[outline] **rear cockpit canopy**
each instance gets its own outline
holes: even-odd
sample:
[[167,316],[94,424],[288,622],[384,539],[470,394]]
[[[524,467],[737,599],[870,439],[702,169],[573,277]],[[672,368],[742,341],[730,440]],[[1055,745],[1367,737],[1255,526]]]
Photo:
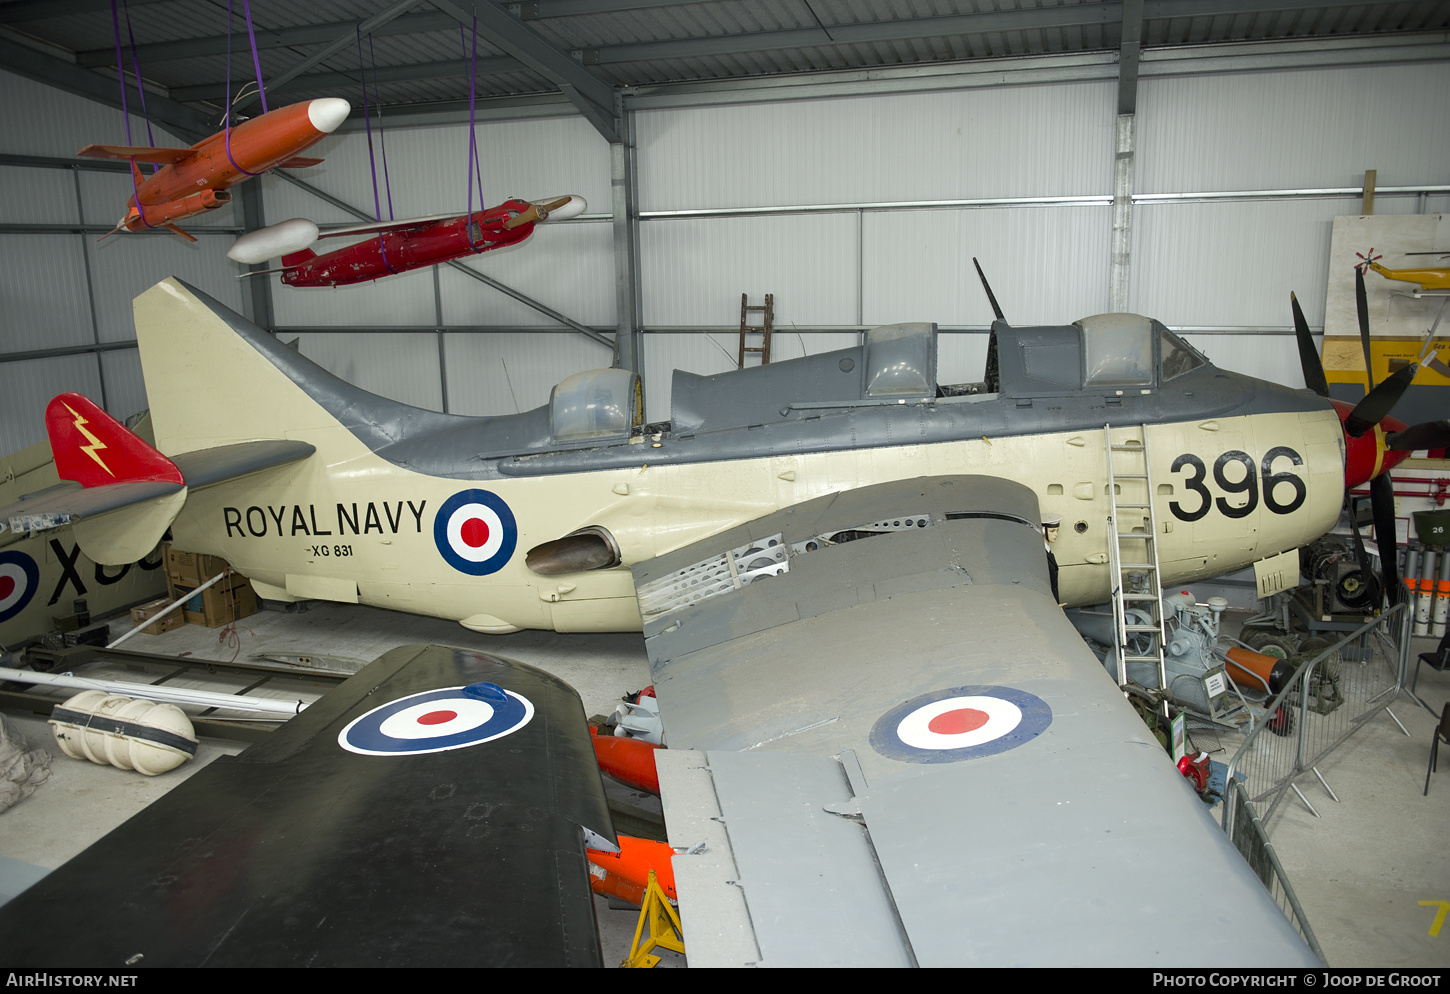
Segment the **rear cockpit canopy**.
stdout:
[[1014,329],[1000,321],[994,326],[1000,365],[1002,392],[1015,396],[1053,394],[1083,390],[1146,391],[1208,364],[1204,357],[1160,323],[1137,314],[1113,313],[1086,317],[1069,326]]
[[928,323],[904,323],[870,329],[866,334],[864,389],[866,398],[897,399],[928,399],[936,397],[937,335],[936,325]]

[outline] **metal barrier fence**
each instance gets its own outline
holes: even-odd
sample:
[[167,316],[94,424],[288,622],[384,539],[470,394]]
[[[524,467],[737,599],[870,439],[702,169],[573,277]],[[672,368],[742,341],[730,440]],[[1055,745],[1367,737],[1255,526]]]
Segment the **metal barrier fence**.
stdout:
[[[1291,789],[1313,813],[1313,807],[1294,782],[1298,777],[1311,770],[1332,797],[1333,792],[1314,764],[1344,741],[1395,698],[1406,677],[1412,615],[1406,604],[1396,606],[1305,662],[1265,709],[1265,716],[1248,734],[1228,765],[1222,827],[1314,953],[1323,961],[1324,955],[1267,836],[1257,805],[1264,805],[1262,819],[1267,819]],[[1396,628],[1397,640],[1389,635]]]
[[[1228,780],[1240,782],[1266,821],[1291,789],[1310,810],[1314,810],[1294,781],[1311,770],[1333,797],[1333,792],[1313,764],[1344,741],[1389,703],[1401,688],[1409,644],[1411,615],[1404,604],[1395,606],[1304,663],[1266,708],[1266,717],[1251,730],[1228,765]],[[1233,837],[1234,805],[1224,805],[1223,829]]]
[[1241,782],[1231,781],[1224,802],[1226,822],[1231,823],[1230,838],[1309,947],[1322,962],[1326,960],[1294,892]]

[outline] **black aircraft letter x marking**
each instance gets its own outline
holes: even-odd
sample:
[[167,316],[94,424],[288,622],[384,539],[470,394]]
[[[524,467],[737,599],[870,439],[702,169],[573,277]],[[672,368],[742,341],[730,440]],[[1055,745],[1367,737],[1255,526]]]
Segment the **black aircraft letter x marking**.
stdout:
[[70,555],[66,554],[62,545],[58,540],[52,539],[49,544],[55,553],[63,571],[48,605],[57,604],[68,582],[75,587],[78,596],[83,596],[88,592],[76,568],[76,562],[80,554],[79,545],[73,546]]

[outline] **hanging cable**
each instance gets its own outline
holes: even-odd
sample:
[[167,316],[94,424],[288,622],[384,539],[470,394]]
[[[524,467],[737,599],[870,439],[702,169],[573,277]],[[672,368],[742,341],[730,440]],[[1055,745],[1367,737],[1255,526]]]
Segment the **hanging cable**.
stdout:
[[[379,139],[380,153],[383,167],[384,189],[389,206],[389,221],[394,220],[395,216],[391,196],[389,173],[386,155],[386,142],[381,101],[377,96],[377,73],[375,53],[373,45],[373,35],[369,33],[369,52],[372,65],[374,102],[378,108],[379,126]],[[363,85],[366,91],[366,79]]]
[[261,73],[258,48],[255,39],[253,24],[250,12],[250,0],[243,0],[246,24],[251,50],[259,96],[264,115],[269,111]]
[[[368,97],[366,68],[362,55],[361,37],[360,28],[355,28],[359,60],[360,75],[362,84],[364,116],[375,205],[375,217],[381,221],[381,213],[376,164],[374,154]],[[379,232],[377,236],[380,255],[384,265],[390,274],[396,274],[397,270],[392,267],[387,257],[384,233]]]
[[[468,198],[465,231],[470,246],[475,253],[481,253],[482,227],[474,222],[472,208],[475,177],[477,181],[480,209],[484,206],[481,172],[478,162],[475,109],[476,105],[476,72],[477,18],[475,13],[472,24],[472,47],[463,36],[463,27],[460,22],[460,40],[470,60],[469,129],[469,151],[465,169]],[[476,230],[479,236],[473,235]]]

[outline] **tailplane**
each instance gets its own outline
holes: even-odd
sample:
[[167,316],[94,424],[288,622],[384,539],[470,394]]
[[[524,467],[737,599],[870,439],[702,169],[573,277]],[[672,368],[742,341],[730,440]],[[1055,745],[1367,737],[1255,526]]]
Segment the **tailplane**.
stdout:
[[76,482],[87,488],[130,482],[167,482],[182,485],[185,481],[176,464],[126,428],[82,394],[64,393],[54,398],[46,408],[46,426],[58,474],[61,479]]
[[69,393],[56,396],[47,407],[46,424],[58,476],[66,483],[24,497],[0,511],[0,530],[35,532],[70,525],[79,547],[95,562],[110,565],[133,562],[151,552],[181,511],[191,490],[212,486],[305,459],[316,450],[310,443],[281,439],[244,441],[185,452],[169,459],[81,394]]

